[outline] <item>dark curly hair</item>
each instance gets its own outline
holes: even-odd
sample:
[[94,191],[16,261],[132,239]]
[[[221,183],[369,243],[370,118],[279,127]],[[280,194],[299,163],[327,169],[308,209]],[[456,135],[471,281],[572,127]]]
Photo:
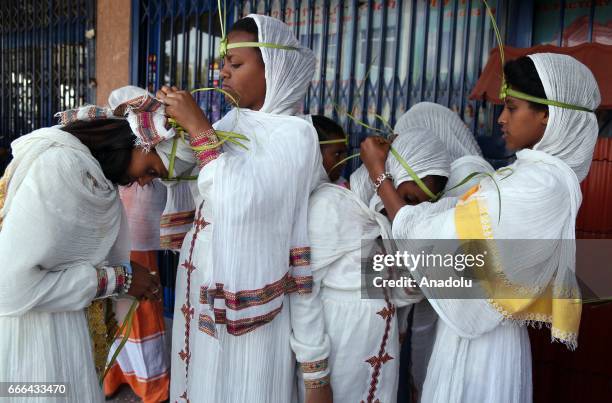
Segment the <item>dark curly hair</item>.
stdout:
[[[514,60],[508,61],[504,66],[504,73],[507,82],[510,87],[518,91],[540,98],[547,99],[543,85],[535,67],[533,60],[526,56]],[[548,106],[544,104],[541,104],[528,101],[530,107],[535,110],[540,111],[548,111]]]
[[90,121],[76,121],[68,124],[60,129],[71,134],[81,141],[90,151],[93,156],[99,163],[106,178],[116,185],[128,185],[130,182],[127,172],[132,159],[132,151],[135,147],[136,136],[133,133],[127,120],[119,119],[102,119]]

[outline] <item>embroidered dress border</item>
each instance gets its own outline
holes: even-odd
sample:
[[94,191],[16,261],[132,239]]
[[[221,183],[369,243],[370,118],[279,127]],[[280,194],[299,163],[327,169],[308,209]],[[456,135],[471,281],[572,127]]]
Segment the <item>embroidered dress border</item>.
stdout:
[[235,336],[239,336],[252,331],[272,321],[282,310],[283,306],[281,303],[281,306],[266,314],[258,316],[233,321],[226,318],[226,309],[214,309],[215,317],[215,322],[218,324],[222,324],[226,325],[227,332]]
[[324,377],[319,379],[310,380],[306,379],[304,380],[304,384],[306,389],[315,389],[323,387],[329,385],[330,381],[330,376],[328,375]]
[[200,314],[199,319],[198,326],[199,330],[213,337],[216,337],[216,331],[215,322],[213,318],[209,315],[205,314]]
[[182,233],[178,233],[174,234],[164,235],[160,237],[160,245],[161,249],[181,249],[183,241],[186,235],[186,231]]
[[165,228],[185,225],[193,223],[195,216],[195,210],[190,211],[176,213],[163,215],[160,221],[160,227]]
[[295,279],[287,273],[279,280],[260,289],[252,290],[242,290],[235,293],[223,290],[224,285],[220,283],[216,283],[216,288],[212,290],[205,286],[200,287],[200,303],[207,304],[210,299],[220,299],[225,301],[225,306],[229,309],[239,311],[250,307],[264,305],[283,295],[292,293],[298,290]]
[[327,369],[328,367],[328,360],[327,358],[325,359],[316,361],[299,363],[303,373],[313,373],[323,371]]
[[290,249],[290,265],[295,267],[298,266],[306,266],[310,265],[311,261],[311,247],[298,247]]

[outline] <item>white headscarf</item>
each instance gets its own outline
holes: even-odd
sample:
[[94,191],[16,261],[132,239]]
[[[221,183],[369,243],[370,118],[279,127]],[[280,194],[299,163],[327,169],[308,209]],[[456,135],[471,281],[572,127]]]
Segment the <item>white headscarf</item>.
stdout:
[[425,127],[430,129],[442,142],[446,147],[452,161],[467,155],[474,155],[481,156],[482,153],[473,135],[465,124],[456,113],[441,105],[429,102],[422,102],[416,104],[400,117],[395,126],[395,132],[399,134],[411,128],[418,127]]
[[475,172],[490,173],[494,172],[493,167],[482,157],[482,153],[474,136],[456,113],[441,105],[428,102],[421,102],[409,109],[398,121],[395,127],[396,133],[401,133],[412,127],[425,127],[433,131],[445,146],[451,159],[451,172],[445,188],[445,197],[462,195],[481,180],[482,176],[477,176],[462,185],[458,186],[466,177]]
[[313,77],[315,66],[315,56],[311,49],[301,46],[290,27],[278,19],[262,15],[250,14],[245,18],[252,18],[257,25],[259,42],[270,43],[297,48],[297,50],[290,50],[262,47],[258,48],[261,52],[265,66],[266,94],[264,104],[259,111],[274,114],[284,114],[295,115],[300,109],[302,100]]
[[[203,168],[198,179],[199,191],[205,201],[204,215],[212,221],[212,269],[211,278],[203,280],[208,285],[207,302],[214,298],[214,304],[202,306],[209,309],[209,316],[214,317],[219,310],[223,310],[227,331],[234,335],[244,334],[272,320],[282,307],[285,293],[293,291],[309,292],[312,286],[307,220],[308,198],[315,185],[322,165],[315,128],[303,119],[293,115],[305,94],[314,72],[314,59],[311,51],[301,48],[297,50],[260,48],[265,65],[267,90],[263,108],[259,111],[235,108],[213,125],[216,130],[234,131],[249,136],[248,151],[228,142],[223,144],[221,156]],[[258,25],[260,42],[299,46],[290,29],[284,23],[269,17],[251,15]],[[271,285],[283,290],[270,290]],[[235,300],[246,293],[250,296]]]
[[[497,175],[497,184],[490,179],[484,179],[475,193],[453,205],[454,199],[447,199],[435,204],[426,203],[400,210],[393,224],[393,233],[396,238],[411,239],[447,239],[456,236],[466,239],[482,234],[482,238],[500,240],[524,240],[519,244],[507,244],[498,249],[499,271],[492,271],[494,279],[524,298],[518,299],[493,297],[491,307],[485,299],[455,300],[436,299],[442,295],[438,290],[422,288],[437,312],[461,334],[476,337],[495,328],[504,317],[522,324],[543,322],[551,326],[551,336],[572,348],[576,348],[581,309],[579,288],[575,273],[575,222],[582,198],[579,181],[587,175],[598,130],[594,113],[549,106],[549,120],[542,140],[532,149],[517,151],[517,161],[510,166],[513,172],[508,176]],[[548,99],[593,109],[597,108],[600,97],[597,84],[589,70],[581,63],[569,56],[553,54],[531,54]],[[507,308],[511,301],[517,305],[511,309]],[[536,297],[543,301],[537,304],[533,303]],[[495,315],[487,314],[493,306]]]
[[[404,159],[420,179],[430,175],[434,175],[448,177],[450,173],[450,163],[448,154],[443,144],[429,129],[420,127],[408,129],[399,133],[400,135],[393,141],[392,146]],[[389,152],[386,162],[386,171],[391,173],[393,177],[393,181],[396,188],[406,181],[412,181],[411,177],[398,160]],[[370,202],[370,207],[379,212],[383,207],[382,201],[378,195],[374,194]],[[358,190],[357,193],[363,193],[363,191]],[[353,186],[352,178],[351,176],[351,186]]]
[[[580,181],[585,178],[589,170],[598,133],[598,126],[596,117],[594,113],[574,110],[552,106],[548,106],[549,114],[548,123],[542,139],[532,149],[542,151],[560,159],[570,166]],[[541,53],[527,56],[532,59],[544,88],[545,94],[548,99],[562,102],[595,110],[601,102],[600,92],[596,81],[591,71],[583,64],[571,56],[551,53]]]
[[[57,285],[57,281],[45,276],[49,270],[84,270],[83,261],[95,266],[101,264],[106,259],[120,234],[127,233],[122,207],[115,187],[104,175],[99,163],[92,155],[89,149],[71,134],[54,127],[40,129],[19,138],[11,143],[14,158],[8,166],[3,179],[9,181],[4,206],[0,212],[3,219],[3,228],[0,232],[0,244],[3,279],[17,279],[11,282],[0,284],[0,315],[18,315],[28,311],[43,299],[48,291]],[[16,239],[25,236],[31,244]],[[128,257],[123,249],[120,254],[123,259]],[[129,246],[129,238],[124,245]]]

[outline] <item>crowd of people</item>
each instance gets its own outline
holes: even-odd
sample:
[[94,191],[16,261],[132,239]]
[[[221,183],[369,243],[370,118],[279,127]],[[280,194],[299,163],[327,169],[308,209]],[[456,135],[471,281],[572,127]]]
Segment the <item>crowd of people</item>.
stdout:
[[[385,293],[383,298],[363,298],[363,240],[474,239],[573,240],[576,216],[581,200],[580,183],[588,173],[598,132],[594,111],[601,100],[597,83],[588,68],[571,57],[554,54],[535,54],[505,63],[504,76],[510,91],[499,119],[507,148],[517,152],[509,174],[497,172],[485,159],[474,137],[455,112],[434,103],[417,103],[394,122],[393,137],[367,136],[360,145],[361,166],[346,179],[341,176],[349,145],[342,127],[326,116],[301,116],[302,102],[315,71],[315,57],[279,19],[253,14],[235,23],[226,39],[221,79],[232,109],[220,120],[211,124],[188,91],[165,85],[154,95],[135,87],[119,88],[111,94],[108,107],[86,106],[60,113],[60,125],[35,131],[12,142],[13,158],[0,183],[0,382],[65,382],[70,387],[68,402],[101,402],[127,382],[145,402],[264,402],[269,403],[394,402],[401,384],[410,384],[412,402],[528,402],[532,400],[530,343],[525,326],[535,322],[547,325],[554,339],[576,349],[581,299],[574,272],[575,258],[571,247],[531,242],[521,254],[499,251],[502,263],[492,275],[509,288],[530,285],[535,291],[522,298],[443,298],[438,288],[425,286]],[[162,292],[154,252],[164,245],[180,252],[171,335],[166,332],[161,306]],[[409,343],[410,360],[401,361],[402,343]],[[131,327],[114,337],[124,318],[130,318]],[[418,280],[426,274],[416,269],[410,276]],[[135,299],[140,304],[132,316],[130,306]],[[400,366],[411,375],[400,378]]]

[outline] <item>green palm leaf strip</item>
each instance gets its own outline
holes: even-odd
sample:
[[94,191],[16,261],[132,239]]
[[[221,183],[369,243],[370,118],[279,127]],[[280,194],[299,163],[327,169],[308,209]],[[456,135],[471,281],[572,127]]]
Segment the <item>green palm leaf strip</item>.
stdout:
[[503,101],[508,96],[510,96],[535,103],[559,107],[561,108],[589,112],[595,112],[589,108],[570,104],[550,99],[536,97],[510,88],[509,87],[505,79],[505,75],[503,69],[505,63],[504,46],[499,29],[491,8],[486,0],[482,0],[487,10],[488,15],[495,34],[498,45],[502,70],[502,85],[501,85],[499,98]]
[[128,340],[131,332],[134,315],[137,308],[139,304],[136,298],[132,303],[124,320],[120,328],[117,332],[117,336],[123,333],[122,339],[120,343],[108,363],[104,372],[99,381],[102,387],[105,378],[110,370],[114,364],[119,354],[124,347]]

